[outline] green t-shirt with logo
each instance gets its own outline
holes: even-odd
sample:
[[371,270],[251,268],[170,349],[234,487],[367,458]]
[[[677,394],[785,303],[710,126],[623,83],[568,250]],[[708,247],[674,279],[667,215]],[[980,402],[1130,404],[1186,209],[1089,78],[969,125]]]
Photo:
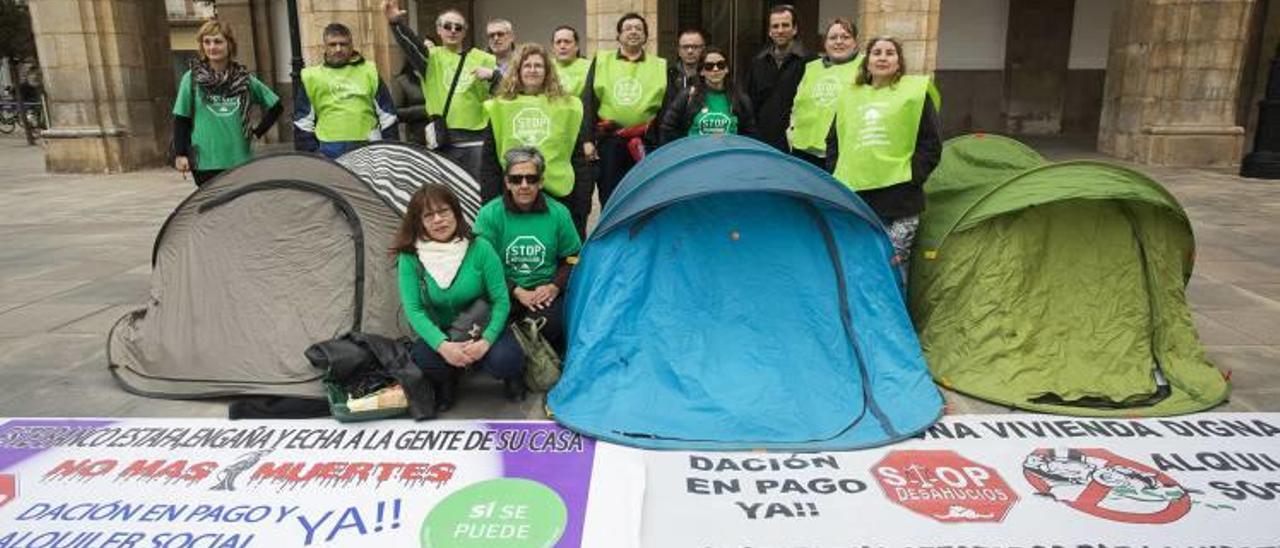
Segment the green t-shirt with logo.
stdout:
[[703,108],[694,115],[688,134],[689,136],[702,135],[737,134],[738,119],[732,112],[731,104],[727,94],[721,91],[707,90]]
[[573,61],[567,64],[556,63],[556,73],[562,87],[566,93],[576,97],[580,97],[585,89],[586,76],[590,66],[591,62],[583,58],[575,58]]
[[[197,86],[194,99],[192,91],[193,82],[190,70],[182,76],[173,110],[174,115],[191,118],[193,123],[192,146],[195,151],[194,168],[200,170],[224,170],[243,164],[251,158],[250,141],[244,136],[241,120],[242,101],[238,98],[207,94]],[[268,87],[252,75],[248,78],[249,99],[265,110],[275,106],[280,98]]]
[[421,82],[427,110],[430,114],[439,115],[443,113],[455,74],[458,74],[458,80],[445,124],[451,129],[482,130],[489,122],[483,103],[490,98],[490,81],[475,79],[474,70],[480,67],[496,69],[496,58],[491,54],[474,48],[468,52],[460,75],[457,71],[462,55],[443,47],[433,47],[429,50],[426,73]]
[[544,157],[546,167],[544,175],[544,190],[553,196],[564,197],[572,191],[574,186],[574,172],[571,162],[583,116],[582,100],[572,96],[561,97],[553,100],[544,95],[521,95],[509,100],[498,98],[487,101],[485,107],[490,119],[500,166],[506,168],[504,154],[513,147],[528,146],[537,148]]
[[577,254],[581,247],[581,242],[566,206],[544,195],[547,211],[523,213],[509,211],[505,206],[503,196],[493,199],[480,209],[475,219],[474,228],[477,236],[485,239],[493,245],[502,261],[506,277],[520,287],[527,289],[550,283],[553,279],[560,260]]

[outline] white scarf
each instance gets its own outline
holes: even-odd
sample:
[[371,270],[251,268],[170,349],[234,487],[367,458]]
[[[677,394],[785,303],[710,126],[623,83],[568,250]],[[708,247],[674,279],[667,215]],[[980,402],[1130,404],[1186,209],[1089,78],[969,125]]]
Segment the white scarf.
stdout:
[[418,240],[416,245],[418,258],[426,271],[441,289],[448,289],[454,280],[467,251],[469,243],[466,239],[459,238],[451,242],[440,242],[428,240]]

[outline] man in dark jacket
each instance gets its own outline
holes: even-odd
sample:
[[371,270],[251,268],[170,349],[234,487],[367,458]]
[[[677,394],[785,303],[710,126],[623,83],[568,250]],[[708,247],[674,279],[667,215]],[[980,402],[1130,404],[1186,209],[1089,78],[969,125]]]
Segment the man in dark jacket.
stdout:
[[795,38],[797,33],[795,9],[789,5],[779,5],[772,8],[769,15],[769,33],[771,44],[753,58],[745,74],[745,90],[755,110],[757,138],[784,152],[789,152],[786,130],[788,126],[794,97],[804,72],[805,64],[814,58]]

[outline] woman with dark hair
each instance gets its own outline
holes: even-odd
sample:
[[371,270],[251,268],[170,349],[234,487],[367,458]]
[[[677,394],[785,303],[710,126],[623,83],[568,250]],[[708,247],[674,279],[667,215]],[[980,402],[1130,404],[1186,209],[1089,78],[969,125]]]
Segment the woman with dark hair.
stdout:
[[473,365],[502,380],[508,399],[515,400],[524,397],[523,352],[506,325],[510,304],[501,261],[489,242],[474,237],[463,216],[458,198],[449,188],[438,184],[426,184],[412,197],[394,241],[393,253],[397,254],[400,299],[408,320],[418,338],[409,350],[413,360],[434,383],[438,410],[446,411],[454,406],[458,381],[463,371]]
[[926,76],[908,76],[902,56],[902,45],[894,38],[878,37],[867,41],[866,53],[853,85],[840,95],[836,103],[833,127],[828,136],[826,165],[836,178],[854,190],[880,217],[894,247],[893,263],[905,267],[911,251],[920,214],[925,206],[923,185],[939,162],[942,148],[937,111],[931,95],[931,80]]
[[501,83],[495,97],[484,104],[491,125],[485,135],[480,178],[482,200],[489,202],[504,195],[503,171],[509,167],[505,155],[510,150],[520,147],[534,147],[545,160],[546,173],[541,187],[549,195],[568,208],[579,236],[583,234],[591,206],[591,187],[580,145],[583,141],[583,110],[580,98],[568,94],[561,86],[555,61],[540,44],[528,43],[520,46],[509,71]]
[[661,120],[661,145],[685,136],[734,133],[751,136],[755,136],[755,120],[749,98],[737,88],[733,81],[727,56],[718,48],[709,46],[700,59],[700,78],[687,88],[680,91],[670,103]]
[[834,107],[840,92],[848,88],[855,79],[861,59],[857,45],[857,29],[851,20],[836,17],[827,27],[824,40],[824,55],[806,64],[804,74],[799,84],[791,112],[791,129],[788,134],[792,154],[821,168],[825,165],[826,138],[829,132],[834,115]]
[[[223,171],[248,161],[252,157],[250,141],[263,135],[272,127],[283,110],[278,96],[235,59],[236,43],[231,26],[215,19],[206,22],[197,30],[198,59],[181,78],[173,110],[174,117],[173,140],[174,167],[184,174],[190,170],[198,187]],[[254,104],[265,110],[257,124],[251,124],[251,108]]]

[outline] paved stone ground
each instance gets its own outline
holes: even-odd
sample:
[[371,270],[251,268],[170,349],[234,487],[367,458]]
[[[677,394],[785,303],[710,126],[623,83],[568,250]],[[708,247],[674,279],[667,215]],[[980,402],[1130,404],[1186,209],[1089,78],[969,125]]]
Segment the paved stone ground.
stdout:
[[[195,186],[167,169],[115,175],[52,175],[44,173],[42,151],[12,137],[0,139],[0,380],[0,416],[88,416],[225,417],[226,400],[176,401],[143,398],[121,391],[106,369],[105,335],[115,320],[144,298],[148,290],[152,239],[167,215]],[[1197,265],[1189,291],[1195,317],[1211,360],[1233,374],[1234,395],[1223,411],[1280,411],[1280,182],[1245,180],[1228,173],[1190,169],[1139,168],[1163,183],[1180,199],[1191,217],[1197,238]],[[520,405],[503,403],[495,381],[478,377],[469,380],[461,403],[450,418],[540,418],[540,404],[532,399]],[[1052,159],[1104,157],[1089,151],[1089,144],[1054,139],[1030,142]],[[947,392],[951,413],[990,413],[1010,410]]]

